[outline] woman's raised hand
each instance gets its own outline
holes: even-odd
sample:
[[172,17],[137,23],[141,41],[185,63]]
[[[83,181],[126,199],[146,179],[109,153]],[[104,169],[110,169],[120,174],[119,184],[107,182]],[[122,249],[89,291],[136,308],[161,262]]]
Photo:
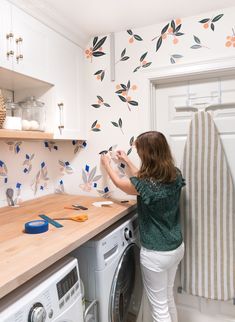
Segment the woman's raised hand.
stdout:
[[104,153],[102,154],[101,155],[101,162],[104,167],[108,166],[110,164],[111,160],[110,154],[108,153]]
[[127,155],[124,151],[120,150],[117,150],[116,153],[116,155],[118,159],[119,160],[127,163],[129,159]]

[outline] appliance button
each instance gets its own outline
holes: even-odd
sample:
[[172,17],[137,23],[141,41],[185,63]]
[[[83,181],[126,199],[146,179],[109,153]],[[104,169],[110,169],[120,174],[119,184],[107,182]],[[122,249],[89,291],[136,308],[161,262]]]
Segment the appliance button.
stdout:
[[64,305],[64,300],[62,300],[59,304],[59,308],[61,309]]
[[70,294],[67,294],[65,298],[65,302],[67,302],[70,298]]
[[53,309],[50,309],[48,313],[48,317],[51,319],[53,316]]

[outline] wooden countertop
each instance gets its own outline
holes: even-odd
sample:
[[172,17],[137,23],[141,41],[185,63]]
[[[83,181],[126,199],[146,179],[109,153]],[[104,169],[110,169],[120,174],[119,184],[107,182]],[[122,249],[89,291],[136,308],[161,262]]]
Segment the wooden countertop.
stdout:
[[[5,207],[0,209],[0,298],[1,298],[34,276],[72,251],[76,248],[96,235],[136,208],[136,203],[133,199],[127,203],[121,203],[112,199],[111,200],[115,203],[107,207],[98,208],[91,204],[96,201],[104,201],[104,198],[90,197],[75,195],[54,194],[25,202],[18,208]],[[57,228],[49,224],[49,231],[36,235],[24,233],[24,224],[29,221],[39,219],[38,214],[45,214],[52,218],[68,216],[83,213],[88,214],[88,220],[84,222],[77,222],[69,220],[64,220],[59,222],[65,227],[61,228]],[[85,211],[81,210],[77,211],[64,209],[64,206],[75,204],[76,202],[89,208]]]

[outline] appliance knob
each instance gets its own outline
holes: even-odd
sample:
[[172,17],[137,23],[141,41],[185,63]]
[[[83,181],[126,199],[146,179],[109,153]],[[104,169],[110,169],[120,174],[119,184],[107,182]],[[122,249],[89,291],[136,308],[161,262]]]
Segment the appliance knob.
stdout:
[[38,302],[39,303],[35,303],[31,308],[28,317],[28,322],[45,322],[46,318],[46,311],[42,304]]
[[124,232],[124,236],[127,241],[131,238],[132,238],[132,232],[129,228],[125,228]]

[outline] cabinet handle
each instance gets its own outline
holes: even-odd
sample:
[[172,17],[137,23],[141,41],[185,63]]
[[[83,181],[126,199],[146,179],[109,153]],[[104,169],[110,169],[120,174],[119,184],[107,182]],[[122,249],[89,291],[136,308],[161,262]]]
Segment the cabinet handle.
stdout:
[[23,42],[23,38],[20,37],[16,39],[16,43],[19,44],[17,43]]
[[23,38],[22,37],[18,37],[16,40],[16,47],[17,51],[16,58],[17,63],[18,63],[22,60],[23,60],[22,48],[21,45],[23,41]]
[[20,60],[23,60],[23,55],[21,54],[16,56],[17,63],[19,63]]
[[61,101],[61,103],[58,103],[59,111],[59,126],[58,126],[60,133],[60,135],[62,135],[62,131],[64,128],[63,112],[64,105]]
[[9,57],[14,55],[14,51],[12,50],[11,50],[7,52],[7,56],[9,59]]
[[7,54],[6,52],[7,59],[8,59],[14,55],[14,51],[11,49],[13,48],[12,43],[12,39],[14,38],[14,34],[11,32],[6,34],[7,46]]
[[9,38],[13,38],[14,36],[15,35],[11,32],[7,34],[6,33],[6,37],[7,41]]

